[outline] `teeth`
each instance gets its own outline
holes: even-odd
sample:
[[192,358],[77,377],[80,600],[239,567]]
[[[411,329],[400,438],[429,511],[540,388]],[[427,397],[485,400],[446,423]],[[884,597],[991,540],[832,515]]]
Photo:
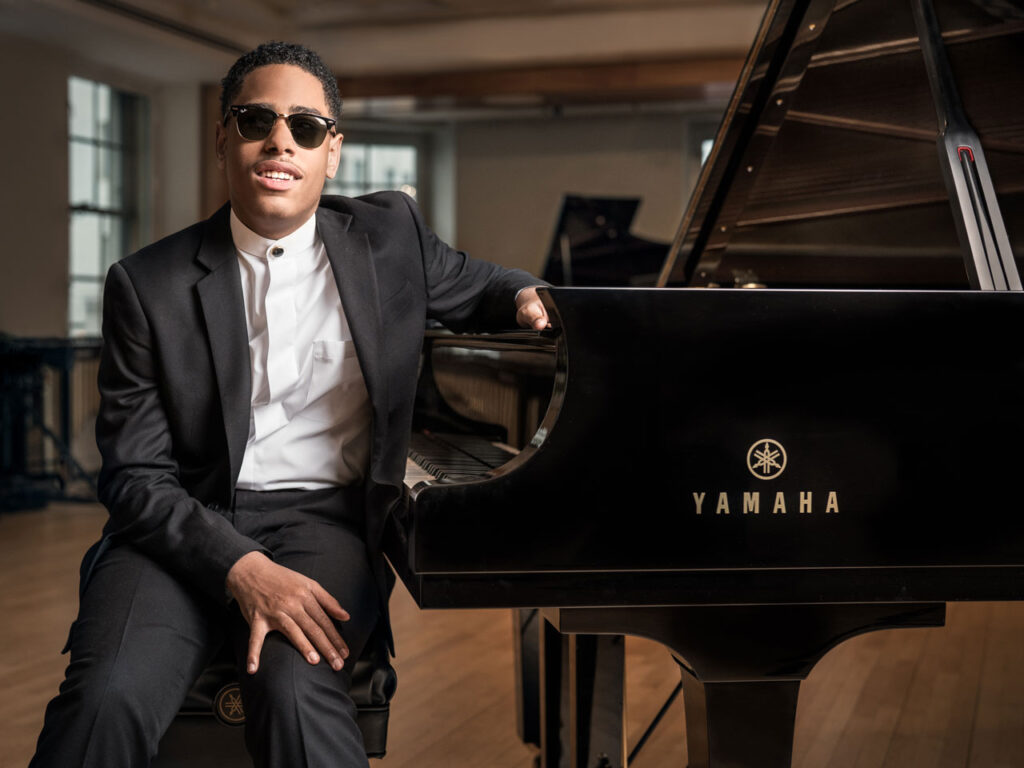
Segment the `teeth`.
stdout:
[[264,177],[275,179],[291,180],[295,179],[293,175],[289,173],[280,171],[263,171],[260,175]]

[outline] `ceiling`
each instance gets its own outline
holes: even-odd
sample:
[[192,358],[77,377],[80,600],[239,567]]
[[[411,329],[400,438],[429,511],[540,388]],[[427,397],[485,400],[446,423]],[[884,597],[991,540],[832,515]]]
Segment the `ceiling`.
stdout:
[[[0,31],[40,42],[40,56],[61,55],[83,63],[86,71],[115,74],[129,85],[133,78],[152,84],[216,83],[239,54],[268,39],[297,41],[316,49],[340,78],[357,78],[383,88],[377,95],[443,96],[448,81],[466,83],[481,74],[493,77],[483,83],[501,98],[523,97],[521,84],[503,90],[498,86],[507,73],[523,73],[520,83],[568,82],[582,100],[601,99],[605,84],[646,78],[658,88],[636,90],[660,99],[675,98],[682,86],[697,94],[705,85],[712,90],[730,84],[755,34],[767,0],[520,0],[514,3],[503,0],[0,0]],[[690,72],[669,75],[670,87],[663,87],[667,69],[691,66]],[[551,96],[532,86],[527,97]],[[593,85],[580,87],[578,72]]]
[[[179,0],[155,3],[150,0],[127,0],[124,5],[155,8],[176,8],[172,15],[198,18],[208,15],[236,23],[245,23],[253,19],[272,20],[294,27],[296,31],[365,25],[398,25],[531,16],[545,16],[614,11],[635,11],[709,5],[708,0],[519,0],[513,3],[506,0]],[[764,0],[720,0],[715,4],[751,5],[764,6]]]

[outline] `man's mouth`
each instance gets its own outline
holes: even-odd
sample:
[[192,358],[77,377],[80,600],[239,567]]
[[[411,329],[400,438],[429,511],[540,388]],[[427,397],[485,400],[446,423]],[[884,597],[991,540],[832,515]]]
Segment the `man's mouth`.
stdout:
[[302,177],[300,172],[294,171],[280,163],[266,163],[257,166],[254,170],[258,183],[263,189],[274,192],[283,192],[291,189]]

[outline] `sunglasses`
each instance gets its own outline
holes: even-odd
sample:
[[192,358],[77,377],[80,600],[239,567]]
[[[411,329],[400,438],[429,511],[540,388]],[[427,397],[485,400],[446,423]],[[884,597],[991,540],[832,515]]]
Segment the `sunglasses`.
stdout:
[[[278,118],[284,118],[295,142],[302,148],[313,149],[320,146],[328,133],[336,124],[336,120],[311,113],[280,114],[267,107],[248,105],[232,105],[229,113],[235,116],[237,130],[242,138],[249,141],[263,141],[269,136]],[[230,115],[225,117],[225,123]]]

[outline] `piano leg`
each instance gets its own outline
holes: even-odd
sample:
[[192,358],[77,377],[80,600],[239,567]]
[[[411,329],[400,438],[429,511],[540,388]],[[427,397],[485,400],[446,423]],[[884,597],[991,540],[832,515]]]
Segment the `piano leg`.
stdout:
[[625,673],[625,638],[621,635],[575,635],[569,635],[570,749],[570,768],[625,768],[626,758],[624,683]]
[[539,654],[541,645],[540,628],[544,621],[538,609],[511,609],[513,631],[517,733],[524,743],[539,749],[541,745],[540,736],[541,709],[540,664]]
[[541,620],[538,628],[539,642],[540,714],[540,768],[568,768],[569,751],[567,725],[569,721],[568,714],[568,638],[562,635],[546,621]]
[[793,735],[800,681],[714,683],[701,681],[681,663],[686,728],[688,768],[710,768],[714,766],[757,766],[761,768],[789,768],[792,759]]
[[[546,619],[563,634],[641,635],[662,643],[686,665],[683,677],[690,768],[789,768],[799,684],[828,650],[855,635],[882,629],[943,626],[945,603],[869,604],[732,606],[677,606],[543,609]],[[599,689],[594,696],[603,696],[606,692]]]
[[540,764],[543,768],[626,768],[625,710],[624,703],[625,645],[623,636],[562,635],[546,620],[540,626],[541,747]]

